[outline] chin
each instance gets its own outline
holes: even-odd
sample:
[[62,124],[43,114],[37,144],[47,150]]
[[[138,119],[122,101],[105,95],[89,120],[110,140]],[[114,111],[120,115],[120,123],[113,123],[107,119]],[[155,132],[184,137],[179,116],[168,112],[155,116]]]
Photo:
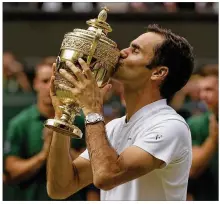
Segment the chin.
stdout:
[[123,66],[120,65],[116,67],[116,71],[112,77],[113,78],[119,80],[123,78]]
[[124,79],[123,75],[117,74],[115,74],[111,77],[114,79],[123,83]]
[[48,106],[51,105],[52,107],[52,103],[51,99],[47,99],[49,100],[44,100],[44,104]]

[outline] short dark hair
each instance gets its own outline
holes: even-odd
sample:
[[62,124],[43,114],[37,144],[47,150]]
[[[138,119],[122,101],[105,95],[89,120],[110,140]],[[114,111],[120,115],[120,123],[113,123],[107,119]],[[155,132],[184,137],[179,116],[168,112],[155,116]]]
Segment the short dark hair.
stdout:
[[199,71],[198,74],[203,77],[212,76],[218,77],[219,74],[218,73],[219,71],[218,64],[206,64],[202,66]]
[[188,81],[193,71],[194,66],[194,62],[193,49],[186,39],[182,37],[175,34],[170,30],[162,28],[156,24],[152,24],[147,27],[147,32],[153,32],[162,35],[165,39],[162,44],[158,45],[155,49],[155,54],[150,64],[145,67],[151,69],[158,66],[164,66],[168,67],[169,71],[168,75],[163,82],[160,87],[160,93],[163,98],[172,98],[174,94],[182,88]]

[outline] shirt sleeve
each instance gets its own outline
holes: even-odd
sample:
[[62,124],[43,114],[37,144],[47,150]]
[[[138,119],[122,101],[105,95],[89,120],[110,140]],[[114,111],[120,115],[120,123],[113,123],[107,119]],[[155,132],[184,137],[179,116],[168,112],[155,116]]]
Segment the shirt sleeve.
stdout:
[[166,121],[156,125],[149,130],[141,132],[140,134],[135,141],[133,145],[138,147],[144,150],[152,155],[156,158],[161,160],[165,162],[165,166],[172,162],[174,160],[178,158],[185,151],[189,151],[190,143],[191,142],[190,133],[188,126],[181,121],[175,120],[168,120]]

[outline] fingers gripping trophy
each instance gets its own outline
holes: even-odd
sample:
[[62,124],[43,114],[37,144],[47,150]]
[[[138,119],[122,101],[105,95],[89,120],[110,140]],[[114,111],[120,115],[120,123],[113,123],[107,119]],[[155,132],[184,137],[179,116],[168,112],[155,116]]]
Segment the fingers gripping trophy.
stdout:
[[110,25],[106,22],[108,9],[105,7],[99,14],[97,19],[92,19],[86,22],[89,26],[87,30],[81,29],[75,29],[71,32],[65,34],[60,50],[59,56],[57,57],[56,64],[55,78],[54,82],[55,90],[57,96],[63,105],[59,107],[62,111],[62,116],[58,119],[49,119],[45,122],[45,126],[59,133],[70,136],[77,139],[82,139],[82,133],[80,129],[73,124],[75,117],[80,114],[81,107],[77,104],[76,99],[70,91],[62,90],[59,86],[59,84],[67,85],[74,88],[72,84],[65,79],[60,75],[59,70],[61,68],[66,70],[74,76],[73,72],[66,66],[66,62],[70,61],[75,64],[76,67],[80,68],[78,63],[78,59],[81,58],[85,61],[90,68],[98,85],[98,87],[102,87],[107,84],[111,76],[114,74],[116,65],[120,56],[120,52],[118,48],[116,43],[107,37],[107,34],[112,31]]

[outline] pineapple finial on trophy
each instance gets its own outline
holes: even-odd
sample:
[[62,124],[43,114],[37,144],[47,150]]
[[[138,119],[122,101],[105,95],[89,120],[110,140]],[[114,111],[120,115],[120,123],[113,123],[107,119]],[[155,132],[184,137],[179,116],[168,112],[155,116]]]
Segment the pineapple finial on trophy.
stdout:
[[107,18],[107,12],[110,10],[106,7],[102,7],[103,10],[99,13],[98,18],[98,20],[105,22]]
[[97,19],[90,19],[90,20],[86,22],[89,26],[99,29],[103,29],[102,30],[105,35],[107,35],[107,33],[112,32],[112,29],[110,25],[106,22],[107,18],[107,12],[110,10],[106,7],[103,7],[100,13],[99,14]]

